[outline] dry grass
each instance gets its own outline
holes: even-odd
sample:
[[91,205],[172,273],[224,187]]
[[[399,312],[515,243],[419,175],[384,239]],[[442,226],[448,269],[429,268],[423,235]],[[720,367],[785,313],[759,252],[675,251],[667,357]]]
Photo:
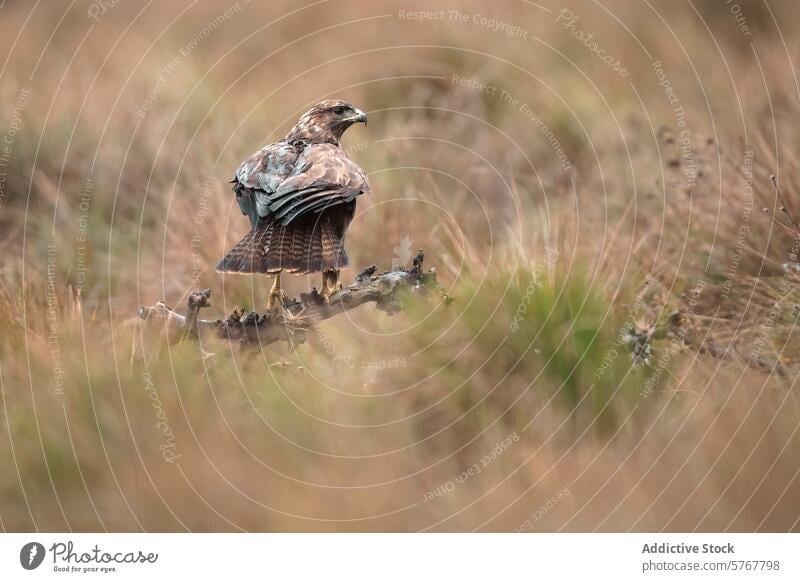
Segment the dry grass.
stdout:
[[[10,136],[0,199],[0,430],[0,522],[5,530],[685,530],[798,530],[800,507],[796,333],[798,282],[791,254],[794,235],[762,213],[764,207],[781,214],[768,176],[776,173],[793,216],[800,216],[797,59],[800,43],[787,24],[798,18],[797,3],[740,1],[751,34],[745,36],[732,15],[708,0],[672,10],[672,2],[573,3],[574,29],[557,20],[561,4],[455,2],[442,8],[467,15],[467,21],[407,21],[397,12],[430,9],[426,3],[346,1],[305,5],[210,2],[118,3],[93,21],[88,2],[44,8],[7,0],[0,8],[0,42],[9,58],[0,72],[4,109],[0,140]],[[211,266],[247,229],[226,183],[238,162],[262,143],[278,139],[309,104],[334,94],[369,111],[370,126],[349,131],[344,145],[369,173],[373,194],[361,202],[347,242],[354,270],[370,263],[389,266],[405,249],[423,248],[455,302],[410,302],[406,313],[390,317],[366,308],[328,322],[296,352],[274,345],[262,351],[221,344],[202,346],[215,354],[204,360],[196,345],[173,345],[126,324],[141,303],[182,304],[190,289],[212,287],[218,315],[242,306],[264,308],[268,280],[217,276]],[[650,364],[634,366],[623,337],[628,330],[662,326],[677,309],[691,322],[691,346],[671,336],[653,341]],[[629,75],[618,76],[570,32],[593,33],[599,46],[624,64]],[[488,29],[474,14],[521,27],[515,36]],[[287,283],[295,293],[317,284],[316,278],[296,278]],[[672,104],[652,63],[657,59],[676,97]],[[481,91],[453,81],[453,74],[498,89]],[[726,359],[697,348],[709,344],[729,350]],[[130,361],[139,342],[145,361]]]

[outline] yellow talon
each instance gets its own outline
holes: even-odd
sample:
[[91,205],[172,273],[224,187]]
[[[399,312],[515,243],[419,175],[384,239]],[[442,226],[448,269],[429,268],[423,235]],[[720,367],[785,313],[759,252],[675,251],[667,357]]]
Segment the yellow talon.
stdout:
[[320,294],[324,302],[329,303],[331,296],[341,288],[338,282],[339,270],[330,269],[332,270],[326,270],[322,272],[322,288]]
[[283,303],[284,293],[281,286],[281,274],[277,273],[275,277],[275,281],[268,297],[267,306],[267,312],[271,314],[277,314],[283,311]]

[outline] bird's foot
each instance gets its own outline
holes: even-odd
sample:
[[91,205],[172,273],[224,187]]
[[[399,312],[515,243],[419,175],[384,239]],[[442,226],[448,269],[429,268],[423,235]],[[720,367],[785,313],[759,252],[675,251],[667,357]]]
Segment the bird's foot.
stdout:
[[272,288],[269,294],[266,309],[268,314],[275,316],[286,313],[284,305],[284,301],[287,296],[281,287],[280,274],[277,274]]
[[323,287],[319,293],[319,296],[322,302],[327,305],[331,303],[331,297],[335,294],[335,290],[329,287]]
[[340,290],[343,286],[338,282],[339,274],[339,270],[330,270],[322,272],[322,287],[320,293],[320,295],[325,303],[330,303],[331,296]]
[[269,299],[267,305],[267,312],[270,316],[275,317],[281,315],[288,319],[291,313],[286,308],[284,301],[286,294],[281,294]]

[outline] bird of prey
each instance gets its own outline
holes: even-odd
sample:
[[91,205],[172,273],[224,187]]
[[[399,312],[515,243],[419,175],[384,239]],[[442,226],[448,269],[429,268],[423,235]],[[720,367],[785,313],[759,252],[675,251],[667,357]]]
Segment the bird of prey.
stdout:
[[284,139],[265,146],[240,165],[232,182],[239,208],[250,220],[251,230],[215,267],[221,273],[257,273],[275,275],[275,281],[267,303],[268,311],[273,312],[277,304],[282,307],[281,273],[305,273],[322,272],[321,296],[326,303],[337,288],[340,268],[347,265],[349,260],[344,247],[345,233],[355,213],[356,197],[370,191],[365,172],[348,158],[339,145],[345,129],[356,123],[368,123],[366,114],[343,100],[326,100],[315,105],[302,116]]

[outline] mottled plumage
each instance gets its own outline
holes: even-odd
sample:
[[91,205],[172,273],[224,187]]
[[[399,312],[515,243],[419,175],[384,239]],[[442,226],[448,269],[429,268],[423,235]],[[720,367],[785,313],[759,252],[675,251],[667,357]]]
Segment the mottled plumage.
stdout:
[[356,197],[370,190],[365,173],[347,157],[339,144],[343,132],[354,123],[367,121],[364,113],[343,101],[329,100],[318,104],[302,116],[284,140],[267,145],[252,156],[239,167],[232,182],[240,210],[250,218],[251,231],[216,265],[218,271],[232,273],[303,273],[335,271],[349,263],[344,247],[345,232],[355,213]]

